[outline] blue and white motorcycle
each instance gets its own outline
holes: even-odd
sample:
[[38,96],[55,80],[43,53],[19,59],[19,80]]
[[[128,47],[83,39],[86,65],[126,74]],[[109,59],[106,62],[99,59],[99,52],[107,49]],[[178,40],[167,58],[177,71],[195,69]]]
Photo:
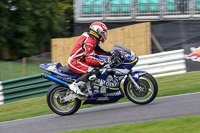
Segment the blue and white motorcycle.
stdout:
[[[135,66],[139,59],[135,54],[126,48],[118,44],[117,44],[111,49],[112,55],[110,64],[97,68],[101,71],[101,75],[95,78],[94,76],[86,83],[79,86],[79,87],[85,95],[84,98],[82,95],[81,97],[69,89],[68,85],[75,81],[75,80],[81,76],[69,70],[69,69],[64,73],[61,72],[61,68],[64,67],[59,63],[55,63],[41,64],[40,67],[48,72],[42,73],[42,77],[49,79],[51,81],[55,82],[48,91],[47,96],[47,102],[50,109],[54,112],[59,115],[69,115],[77,112],[81,105],[82,101],[84,101],[83,104],[104,104],[117,102],[118,100],[122,98],[126,95],[128,99],[134,103],[139,104],[146,104],[152,102],[155,98],[157,94],[158,90],[158,86],[156,81],[153,76],[145,71],[134,71],[131,69]],[[97,55],[96,57],[100,59],[101,58],[107,58],[108,56]]]

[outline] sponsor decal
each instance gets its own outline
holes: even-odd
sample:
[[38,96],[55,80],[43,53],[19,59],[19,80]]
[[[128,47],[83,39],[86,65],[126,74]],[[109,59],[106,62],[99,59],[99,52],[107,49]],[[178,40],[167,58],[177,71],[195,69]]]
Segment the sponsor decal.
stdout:
[[131,60],[135,60],[135,57],[132,57]]
[[185,58],[186,59],[191,59],[189,60],[200,62],[200,47],[194,48],[196,47],[191,47],[190,49],[191,53],[187,55],[186,53]]
[[125,54],[125,57],[130,57],[130,55],[129,54]]
[[50,66],[46,69],[49,71],[57,73],[56,69],[56,65],[51,65],[53,66]]
[[47,70],[52,71],[54,71],[56,67],[55,65],[53,66],[49,66],[47,69]]
[[137,78],[139,78],[139,74],[135,74],[135,78],[139,79]]
[[114,78],[109,81],[107,81],[103,79],[96,79],[95,82],[96,83],[100,85],[104,85],[109,87],[114,88],[118,87],[120,85],[120,81],[122,80],[124,76],[118,76],[114,75]]
[[122,92],[118,91],[113,93],[108,93],[103,96],[120,96],[122,94],[120,93]]
[[113,81],[113,76],[112,75],[108,75],[106,79],[107,82],[109,82]]
[[107,92],[106,89],[107,91],[107,87],[106,86],[102,86],[100,90],[100,93],[103,94]]
[[93,45],[89,43],[87,43],[88,46],[92,46],[93,48]]
[[99,92],[99,86],[94,85],[93,87],[94,89],[93,93],[96,94],[100,93]]
[[185,44],[182,46],[184,50],[184,56],[186,67],[187,72],[194,71],[199,71],[200,69],[199,65],[200,67],[200,43],[191,43],[189,44]]
[[99,90],[95,89],[93,93],[96,94],[100,93],[99,92]]
[[97,101],[105,101],[110,99],[107,97],[99,97],[98,96]]

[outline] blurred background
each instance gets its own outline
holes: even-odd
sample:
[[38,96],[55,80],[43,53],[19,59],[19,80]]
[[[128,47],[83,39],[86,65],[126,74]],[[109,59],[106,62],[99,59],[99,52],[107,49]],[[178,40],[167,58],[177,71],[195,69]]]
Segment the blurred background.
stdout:
[[[200,0],[45,0],[41,1],[35,0],[1,0],[0,3],[0,81],[17,78],[31,75],[38,74],[42,71],[38,66],[39,64],[54,61],[62,61],[57,59],[52,60],[52,52],[53,48],[51,40],[58,38],[69,38],[79,36],[84,32],[88,31],[88,28],[91,23],[97,21],[104,22],[110,31],[121,27],[117,36],[121,36],[121,41],[128,38],[123,36],[129,33],[123,32],[123,27],[146,22],[150,22],[150,32],[148,37],[150,41],[148,44],[150,50],[145,54],[149,54],[181,49],[186,45],[196,44],[199,45],[200,40],[200,24],[199,26],[200,18]],[[134,43],[135,47],[130,50],[136,51],[133,49],[142,49],[140,43]],[[65,52],[67,53],[71,51],[71,47],[67,48]],[[73,45],[77,38],[68,45]],[[58,54],[59,57],[67,55]],[[132,38],[137,37],[135,33]],[[112,41],[112,43],[117,43],[117,41]],[[114,31],[109,33],[111,33],[115,35]],[[141,55],[145,55],[138,53],[135,54]]]

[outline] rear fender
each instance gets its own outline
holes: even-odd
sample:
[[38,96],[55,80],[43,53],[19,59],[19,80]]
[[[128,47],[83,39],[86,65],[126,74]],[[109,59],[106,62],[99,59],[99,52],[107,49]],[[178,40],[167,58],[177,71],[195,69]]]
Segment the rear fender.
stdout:
[[[134,71],[136,72],[131,72],[131,75],[133,79],[137,82],[138,80],[141,76],[146,74],[148,72],[144,71]],[[129,79],[129,77],[127,76],[124,82],[124,86],[123,84],[124,88],[127,84]]]

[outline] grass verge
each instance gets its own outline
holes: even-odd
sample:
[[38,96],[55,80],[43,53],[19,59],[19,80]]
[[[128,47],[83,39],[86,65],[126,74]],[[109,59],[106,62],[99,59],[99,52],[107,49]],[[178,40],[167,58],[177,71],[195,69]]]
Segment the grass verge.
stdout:
[[[48,108],[45,97],[37,97],[39,98],[34,98],[15,102],[9,103],[2,105],[0,105],[0,122],[13,120],[31,117],[49,114],[53,112]],[[200,92],[200,71],[194,71],[196,72],[192,72],[178,75],[156,78],[159,87],[158,96],[159,97],[174,95],[187,93]],[[123,102],[125,102],[130,101],[126,98],[122,98],[118,103]],[[93,105],[83,105],[85,106],[81,106],[81,108],[96,107]]]
[[172,119],[158,120],[154,121],[146,122],[131,124],[127,124],[117,125],[109,127],[99,128],[95,128],[79,130],[70,131],[62,132],[58,132],[61,133],[102,133],[199,133],[200,117],[200,116],[190,116],[188,117],[181,117]]

